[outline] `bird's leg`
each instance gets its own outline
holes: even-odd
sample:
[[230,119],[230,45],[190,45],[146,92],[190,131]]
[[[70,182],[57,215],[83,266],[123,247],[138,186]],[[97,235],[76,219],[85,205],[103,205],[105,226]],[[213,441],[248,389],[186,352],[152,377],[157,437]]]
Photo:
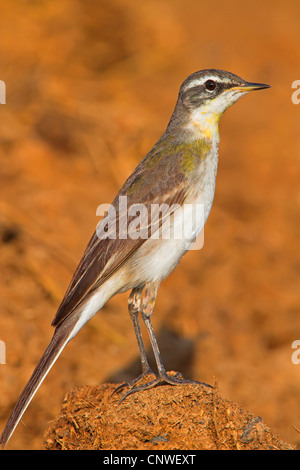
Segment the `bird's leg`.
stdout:
[[158,372],[157,377],[152,381],[138,387],[134,387],[125,394],[120,401],[121,402],[129,395],[136,392],[146,390],[161,384],[166,383],[174,385],[187,384],[194,384],[207,386],[213,388],[208,384],[192,380],[184,379],[180,373],[173,376],[168,375],[163,364],[158,345],[152,325],[151,319],[159,286],[159,282],[146,284],[141,308],[141,314],[147,330],[156,361]]
[[129,297],[128,302],[128,308],[129,312],[134,328],[136,336],[139,349],[142,371],[142,375],[148,374],[152,372],[148,363],[144,344],[141,331],[140,324],[138,316],[140,311],[141,305],[141,299],[143,287],[141,288],[137,288],[133,289]]
[[159,286],[158,281],[157,283],[147,284],[145,288],[145,291],[141,308],[141,315],[147,329],[151,344],[158,370],[158,375],[160,376],[166,373],[161,357],[157,341],[154,332],[151,321],[151,317],[153,313],[155,303]]
[[143,287],[135,288],[130,293],[128,301],[128,308],[131,319],[133,324],[136,337],[139,349],[142,371],[142,373],[135,379],[129,382],[125,382],[117,387],[114,391],[113,394],[119,391],[126,386],[134,387],[137,382],[142,378],[147,375],[153,374],[153,373],[148,363],[144,344],[142,336],[140,324],[138,316],[140,312],[141,304],[141,298],[144,285]]

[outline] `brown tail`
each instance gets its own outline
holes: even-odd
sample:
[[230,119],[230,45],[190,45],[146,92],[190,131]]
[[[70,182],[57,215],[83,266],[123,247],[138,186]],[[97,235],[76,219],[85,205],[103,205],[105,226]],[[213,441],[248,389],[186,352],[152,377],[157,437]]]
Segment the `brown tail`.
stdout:
[[0,438],[0,447],[4,448],[13,433],[23,414],[40,386],[46,376],[65,346],[72,337],[72,332],[78,319],[78,315],[74,314],[69,317],[58,327],[56,329],[50,343],[35,369],[32,375],[21,394],[9,418]]

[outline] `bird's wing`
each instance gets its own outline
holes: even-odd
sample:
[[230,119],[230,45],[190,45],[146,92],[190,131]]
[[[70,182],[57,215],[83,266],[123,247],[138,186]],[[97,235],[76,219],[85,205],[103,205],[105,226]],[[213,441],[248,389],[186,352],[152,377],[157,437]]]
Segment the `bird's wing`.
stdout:
[[[123,239],[117,237],[113,239],[109,238],[101,239],[97,234],[97,229],[91,239],[75,272],[54,319],[52,325],[56,327],[90,294],[118,270],[137,250],[146,240],[142,238],[134,239],[130,237]],[[135,204],[143,204],[149,214],[151,205],[164,203],[170,205],[182,205],[186,195],[183,182],[186,176],[180,165],[180,155],[162,155],[159,149],[149,153],[127,180],[112,204],[116,212],[117,225],[124,213],[120,212],[119,205],[119,196],[127,196],[127,208]],[[133,218],[126,212],[125,216],[128,226]],[[149,222],[143,219],[141,225],[149,229]],[[159,229],[161,218],[157,225]]]

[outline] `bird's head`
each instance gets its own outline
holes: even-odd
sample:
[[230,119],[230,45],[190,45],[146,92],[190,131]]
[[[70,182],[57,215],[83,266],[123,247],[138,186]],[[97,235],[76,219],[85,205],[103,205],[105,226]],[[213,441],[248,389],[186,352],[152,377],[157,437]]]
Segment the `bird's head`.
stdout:
[[219,120],[225,110],[237,101],[237,100],[250,91],[263,89],[269,87],[269,85],[258,83],[248,82],[234,74],[225,71],[214,69],[207,69],[195,73],[189,76],[181,85],[177,103],[172,120],[175,122],[178,121],[196,134],[200,129],[209,139],[217,129]]

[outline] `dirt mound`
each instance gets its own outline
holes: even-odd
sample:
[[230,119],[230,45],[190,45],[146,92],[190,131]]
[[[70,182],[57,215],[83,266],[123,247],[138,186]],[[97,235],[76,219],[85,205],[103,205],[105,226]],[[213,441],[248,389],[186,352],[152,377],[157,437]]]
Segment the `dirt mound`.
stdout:
[[63,403],[60,416],[54,420],[45,435],[45,448],[49,450],[76,450],[91,449],[114,450],[134,450],[215,449],[224,450],[263,449],[292,450],[292,446],[284,442],[265,425],[261,418],[244,410],[234,403],[221,397],[217,391],[202,386],[188,385],[176,386],[166,385],[131,395],[119,404],[123,392],[112,394],[117,384],[105,384],[100,386],[86,386],[75,389],[67,394]]

